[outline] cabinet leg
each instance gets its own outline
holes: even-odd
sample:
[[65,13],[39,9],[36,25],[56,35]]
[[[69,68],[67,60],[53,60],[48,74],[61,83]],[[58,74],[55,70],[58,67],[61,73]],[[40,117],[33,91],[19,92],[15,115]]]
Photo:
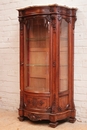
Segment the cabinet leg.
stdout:
[[21,116],[17,118],[21,121],[24,121],[25,117],[23,116]]
[[76,120],[76,118],[69,117],[68,120],[70,123],[74,123]]
[[58,125],[58,122],[50,122],[49,125],[54,128]]

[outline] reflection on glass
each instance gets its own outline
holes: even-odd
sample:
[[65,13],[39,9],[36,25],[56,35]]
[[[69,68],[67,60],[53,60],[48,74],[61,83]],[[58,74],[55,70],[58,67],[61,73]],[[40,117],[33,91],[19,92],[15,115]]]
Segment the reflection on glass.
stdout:
[[63,19],[61,24],[60,35],[60,87],[59,91],[62,92],[68,90],[68,23]]
[[35,92],[33,91],[38,92],[49,92],[49,26],[48,21],[44,18],[39,18],[39,17],[34,19],[34,18],[29,20],[29,25],[28,30],[26,26],[25,28],[25,36],[27,40],[25,41],[24,52],[25,56],[24,57],[25,63],[24,67],[25,73],[24,71],[25,77],[25,90],[28,91]]

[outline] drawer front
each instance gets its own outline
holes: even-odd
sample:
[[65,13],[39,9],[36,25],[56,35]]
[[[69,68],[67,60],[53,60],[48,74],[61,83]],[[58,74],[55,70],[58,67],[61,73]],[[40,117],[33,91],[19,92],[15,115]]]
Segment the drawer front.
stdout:
[[45,109],[49,108],[49,97],[46,97],[42,96],[44,97],[40,96],[36,96],[32,95],[33,96],[29,95],[26,95],[25,93],[24,98],[24,105],[26,110],[35,109]]

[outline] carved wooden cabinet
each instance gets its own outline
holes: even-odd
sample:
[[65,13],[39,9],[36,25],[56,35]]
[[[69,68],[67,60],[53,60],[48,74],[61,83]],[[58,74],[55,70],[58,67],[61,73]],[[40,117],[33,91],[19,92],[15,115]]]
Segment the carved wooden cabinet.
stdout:
[[49,120],[52,127],[56,127],[56,124],[57,126],[59,120],[68,119],[68,121],[73,122],[75,121],[75,114],[74,97],[73,78],[74,72],[73,74],[74,66],[73,68],[74,60],[74,29],[76,18],[76,10],[78,9],[73,8],[69,8],[65,6],[51,5],[47,6],[39,6],[29,7],[22,9],[18,10],[19,14],[20,30],[20,102],[19,115],[19,119],[22,120],[26,117],[33,121],[44,120]]

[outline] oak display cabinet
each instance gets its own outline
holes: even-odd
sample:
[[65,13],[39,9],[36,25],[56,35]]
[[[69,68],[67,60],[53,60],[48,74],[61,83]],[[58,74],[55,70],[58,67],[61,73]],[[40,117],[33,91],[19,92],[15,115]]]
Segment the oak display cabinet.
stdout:
[[50,126],[55,127],[57,126],[59,120],[67,119],[70,123],[75,121],[75,116],[74,95],[74,89],[73,85],[74,73],[74,65],[73,67],[74,61],[74,29],[76,18],[76,10],[78,9],[73,8],[69,8],[65,6],[51,5],[47,6],[37,6],[29,7],[21,9],[18,9],[19,14],[20,32],[20,100],[19,115],[19,119],[22,121],[26,117],[33,121],[44,120],[49,120],[50,122]]

